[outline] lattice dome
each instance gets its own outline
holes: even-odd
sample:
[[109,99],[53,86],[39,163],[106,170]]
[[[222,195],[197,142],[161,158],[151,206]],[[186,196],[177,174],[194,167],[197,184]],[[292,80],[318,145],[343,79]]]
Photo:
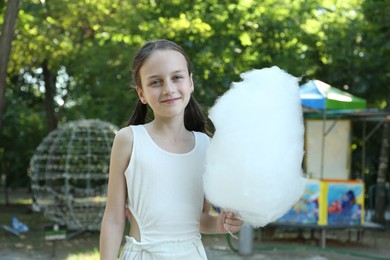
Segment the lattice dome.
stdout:
[[109,123],[98,120],[80,120],[67,123],[53,131],[47,136],[37,148],[30,162],[31,172],[31,186],[34,199],[47,218],[59,224],[66,224],[69,229],[88,230],[99,230],[101,220],[105,205],[109,167],[109,161],[112,144],[117,127]]

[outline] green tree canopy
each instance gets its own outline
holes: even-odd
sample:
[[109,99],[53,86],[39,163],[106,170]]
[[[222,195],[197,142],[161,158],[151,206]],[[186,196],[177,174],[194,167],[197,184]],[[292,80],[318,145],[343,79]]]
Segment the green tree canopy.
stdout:
[[[27,173],[29,157],[17,152],[22,150],[31,155],[37,145],[51,128],[50,121],[61,124],[71,120],[86,118],[97,118],[121,126],[125,125],[137,98],[135,92],[130,91],[131,80],[129,71],[133,53],[146,41],[158,38],[173,40],[182,46],[190,56],[194,65],[195,94],[200,103],[207,108],[213,104],[216,98],[227,90],[232,82],[240,80],[239,74],[247,70],[277,65],[291,74],[307,79],[318,79],[367,99],[372,106],[384,107],[389,91],[389,6],[382,0],[348,0],[340,1],[318,0],[309,1],[269,0],[260,1],[248,0],[225,1],[205,0],[185,1],[181,0],[167,1],[142,0],[138,1],[96,0],[81,1],[71,0],[31,0],[22,2],[8,71],[4,125],[0,141],[0,161],[16,180]],[[22,169],[11,169],[11,157],[23,163]],[[19,135],[21,128],[28,128],[28,135],[23,137]],[[3,12],[0,13],[0,23],[3,23]],[[35,141],[28,141],[33,136]]]

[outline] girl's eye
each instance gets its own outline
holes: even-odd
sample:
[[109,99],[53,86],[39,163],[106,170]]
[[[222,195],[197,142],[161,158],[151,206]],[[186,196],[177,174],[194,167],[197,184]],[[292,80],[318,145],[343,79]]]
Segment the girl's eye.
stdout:
[[184,78],[180,75],[176,75],[172,78],[175,80],[178,80]]
[[161,81],[159,80],[154,80],[150,82],[150,86],[160,86],[161,85]]

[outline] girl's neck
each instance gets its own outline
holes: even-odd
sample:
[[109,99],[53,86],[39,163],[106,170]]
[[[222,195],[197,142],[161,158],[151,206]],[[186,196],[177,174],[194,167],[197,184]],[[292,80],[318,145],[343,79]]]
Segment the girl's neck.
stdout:
[[195,139],[193,133],[186,129],[183,123],[179,124],[169,123],[164,122],[164,123],[154,120],[144,126],[152,140],[161,148],[166,151],[174,153],[186,153],[192,150],[195,144]]
[[189,131],[185,128],[183,120],[164,120],[154,119],[153,121],[145,125],[146,129],[150,130],[149,131],[159,135],[164,136],[167,138],[173,137],[180,138],[180,137],[188,135]]

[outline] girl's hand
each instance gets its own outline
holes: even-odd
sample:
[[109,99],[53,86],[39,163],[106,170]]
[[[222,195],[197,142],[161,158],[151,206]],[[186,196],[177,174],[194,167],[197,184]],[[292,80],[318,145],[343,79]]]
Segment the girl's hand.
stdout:
[[244,222],[237,218],[236,214],[232,212],[228,211],[221,211],[218,222],[219,224],[219,228],[221,233],[234,233],[238,232],[241,228]]

